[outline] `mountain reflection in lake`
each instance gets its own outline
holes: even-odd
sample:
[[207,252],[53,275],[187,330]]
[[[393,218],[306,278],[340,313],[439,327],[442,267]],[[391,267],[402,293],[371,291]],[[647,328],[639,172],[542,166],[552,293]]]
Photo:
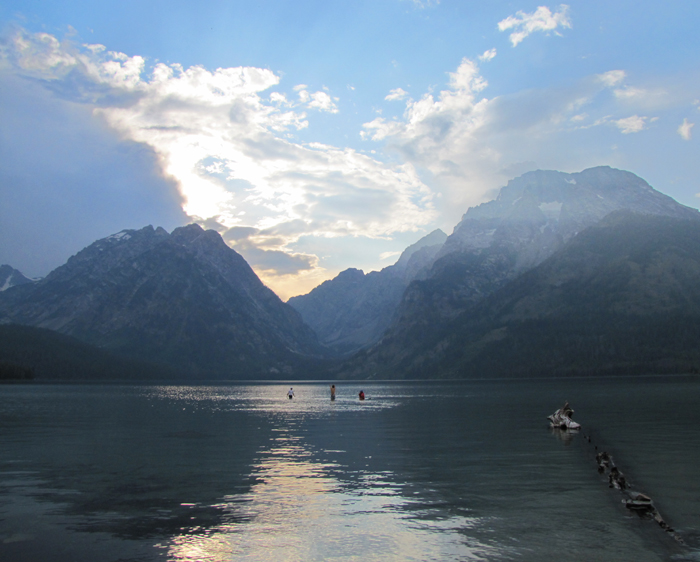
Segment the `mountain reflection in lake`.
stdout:
[[[287,384],[188,386],[13,385],[0,387],[0,559],[4,561],[291,560],[617,560],[698,560],[700,543],[700,455],[698,451],[700,383],[693,378],[460,383],[336,383],[338,399],[330,402],[328,384],[295,384],[295,399],[286,399]],[[544,418],[568,398],[585,433],[610,452],[635,486],[653,497],[659,510],[687,544],[682,546],[656,524],[625,511],[618,491],[609,489],[595,468],[593,445],[581,436],[550,432]],[[361,403],[356,396],[362,387],[369,399]]]

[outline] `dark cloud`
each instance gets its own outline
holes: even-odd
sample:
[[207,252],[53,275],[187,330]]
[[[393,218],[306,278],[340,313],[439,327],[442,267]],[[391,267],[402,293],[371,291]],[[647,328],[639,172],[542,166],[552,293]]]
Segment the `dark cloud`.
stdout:
[[282,275],[297,274],[302,271],[313,270],[316,264],[317,257],[303,254],[289,254],[282,251],[274,250],[266,250],[250,245],[235,245],[235,250],[239,252],[254,269],[269,272],[274,271],[275,275]]
[[260,231],[256,228],[252,227],[232,227],[226,231],[223,235],[224,240],[228,242],[235,242],[248,239],[250,237],[257,234]]
[[0,91],[0,235],[0,263],[8,263],[30,276],[43,276],[94,240],[127,228],[140,228],[148,224],[159,225],[169,230],[188,221],[181,208],[182,201],[175,183],[162,177],[154,151],[143,144],[118,139],[92,115],[91,106],[68,102],[30,80],[3,71],[0,77],[3,87]]
[[[285,244],[285,239],[273,237],[277,227],[263,231],[253,227],[234,227],[227,229],[217,222],[216,217],[205,221],[196,221],[201,225],[221,232],[224,240],[233,248],[242,255],[251,267],[260,272],[265,272],[267,277],[293,274],[312,269],[317,265],[317,256],[299,253],[292,254],[276,249],[267,249],[266,247],[279,247]],[[292,228],[296,223],[302,221],[293,221],[287,224],[287,229]],[[284,225],[279,225],[284,230]]]
[[317,260],[316,256],[304,254],[290,254],[280,250],[273,250],[265,249],[264,245],[271,245],[283,243],[282,239],[272,240],[263,238],[261,243],[252,238],[261,232],[254,228],[246,227],[235,227],[228,230],[223,236],[231,245],[256,271],[263,271],[274,276],[296,274],[302,271],[313,269],[316,265]]

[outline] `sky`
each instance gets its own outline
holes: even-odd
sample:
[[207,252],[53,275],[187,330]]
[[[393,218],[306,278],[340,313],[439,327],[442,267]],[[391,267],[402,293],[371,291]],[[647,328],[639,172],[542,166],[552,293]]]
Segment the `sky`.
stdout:
[[393,264],[404,249],[438,227],[450,234],[468,208],[492,199],[509,180],[533,169],[575,172],[601,164],[631,171],[684,205],[700,206],[700,58],[699,1],[583,0],[559,4],[501,0],[239,1],[123,0],[117,3],[80,0],[5,0],[0,7],[0,259],[31,277],[43,276],[94,241],[125,229],[161,226],[169,230],[193,222],[218,231],[283,300],[306,292],[351,266],[369,272]]

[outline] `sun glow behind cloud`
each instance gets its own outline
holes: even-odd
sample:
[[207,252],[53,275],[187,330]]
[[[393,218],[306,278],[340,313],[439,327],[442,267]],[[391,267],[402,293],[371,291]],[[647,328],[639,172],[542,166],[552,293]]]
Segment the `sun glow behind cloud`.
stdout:
[[[151,146],[159,156],[164,174],[177,180],[184,199],[184,211],[194,220],[216,227],[234,248],[238,246],[263,278],[269,282],[278,275],[295,275],[318,267],[317,257],[294,252],[290,246],[302,236],[331,237],[347,236],[375,238],[422,227],[435,218],[431,194],[410,164],[388,165],[354,150],[315,143],[305,144],[294,140],[293,132],[308,127],[308,112],[338,112],[335,101],[327,91],[310,92],[304,84],[293,88],[298,99],[290,103],[284,93],[269,90],[279,85],[281,79],[270,70],[247,67],[209,69],[159,63],[149,70],[143,57],[111,52],[101,45],[73,45],[43,33],[33,35],[19,31],[14,38],[11,52],[7,56],[21,72],[53,83],[79,75],[80,91],[73,91],[75,99],[95,106],[94,113],[125,138]],[[232,236],[226,236],[230,228],[248,227]]]
[[[673,137],[684,150],[693,150],[692,130],[698,95],[691,78],[645,74],[621,61],[610,70],[569,59],[565,78],[540,72],[525,88],[509,82],[513,65],[527,65],[536,46],[540,71],[553,62],[546,41],[566,53],[591,24],[591,13],[584,26],[581,6],[576,7],[576,29],[568,6],[507,13],[497,6],[480,24],[492,33],[487,42],[461,42],[460,62],[435,62],[443,75],[425,82],[405,71],[411,65],[393,48],[381,55],[391,71],[384,76],[354,74],[346,67],[334,74],[324,67],[305,74],[276,62],[277,71],[255,66],[217,66],[166,64],[135,54],[118,53],[98,43],[79,44],[74,30],[61,40],[47,33],[30,33],[20,28],[0,39],[0,73],[17,83],[62,106],[67,117],[78,106],[82,115],[92,116],[91,126],[126,146],[139,147],[154,166],[177,211],[182,206],[190,219],[220,232],[229,245],[241,253],[265,282],[284,298],[307,291],[346,267],[378,268],[426,232],[438,227],[449,233],[469,206],[489,200],[510,178],[537,167],[573,171],[606,163],[641,173],[639,149],[658,155],[659,139]],[[401,16],[427,24],[451,8],[437,2],[421,3],[430,10],[409,9],[404,1]],[[355,44],[343,43],[342,53],[354,52]],[[358,68],[366,70],[358,50]],[[524,40],[538,34],[540,41]]]

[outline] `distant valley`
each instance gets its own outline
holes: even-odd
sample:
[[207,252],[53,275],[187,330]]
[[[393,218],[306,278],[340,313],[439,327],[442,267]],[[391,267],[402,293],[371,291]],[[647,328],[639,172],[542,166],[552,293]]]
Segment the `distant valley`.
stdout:
[[291,378],[423,379],[635,374],[698,372],[700,355],[695,346],[700,330],[700,213],[668,198],[631,173],[602,166],[574,174],[550,171],[530,172],[507,183],[495,200],[469,209],[450,236],[436,230],[405,250],[396,264],[375,273],[349,269],[305,295],[283,302],[262,284],[248,264],[215,233],[191,224],[168,233],[159,227],[125,231],[92,243],[42,280],[31,281],[9,266],[0,267],[0,320],[4,344],[0,346],[0,361],[33,369],[37,378],[119,378],[248,379]]

